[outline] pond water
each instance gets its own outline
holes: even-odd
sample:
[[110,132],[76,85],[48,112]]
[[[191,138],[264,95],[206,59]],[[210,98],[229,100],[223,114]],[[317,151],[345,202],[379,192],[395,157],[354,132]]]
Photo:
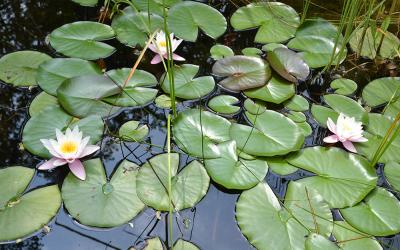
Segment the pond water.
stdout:
[[[49,225],[50,232],[40,232],[20,242],[0,245],[0,249],[126,249],[133,247],[140,249],[146,238],[157,236],[164,240],[167,239],[166,213],[157,214],[153,209],[147,208],[129,224],[111,229],[94,229],[78,224],[63,207]],[[0,4],[0,14],[2,22],[0,44],[0,57],[8,53],[20,50],[37,50],[56,57],[57,53],[46,44],[46,35],[59,26],[78,20],[97,20],[98,9],[82,7],[68,0],[2,0]],[[235,205],[240,192],[225,189],[215,183],[211,183],[208,193],[194,208],[183,210],[174,216],[174,238],[182,238],[195,244],[202,249],[233,250],[254,249],[240,231],[235,218]],[[41,91],[37,88],[16,88],[0,82],[0,168],[8,166],[19,165],[33,168],[42,161],[21,148],[22,130],[29,117],[28,110],[30,102]],[[154,145],[166,146],[166,111],[152,104],[143,109],[129,107],[106,122],[108,128],[111,133],[116,133],[123,123],[130,120],[138,120],[149,125],[151,133],[146,141]],[[103,139],[101,144],[102,148],[100,156],[106,168],[107,176],[111,175],[114,169],[124,158],[141,165],[153,156],[162,152],[160,148],[144,144],[121,142],[107,135]],[[213,61],[209,58],[209,49],[216,42],[202,34],[196,43],[184,43],[177,52],[190,63],[200,65],[200,75],[209,75]],[[112,45],[118,48],[117,52],[105,60],[108,69],[123,67],[132,67],[140,51],[124,46],[117,41],[111,41]],[[238,53],[242,48],[254,46],[255,31],[235,32],[229,31],[217,41],[230,47]],[[61,186],[62,182],[68,173],[68,169],[63,167],[50,172],[42,171],[36,173],[29,189],[56,183]],[[288,181],[311,175],[303,170],[285,177],[278,176],[270,171],[266,177],[268,183],[279,198],[283,199]],[[338,10],[343,1],[322,1],[312,1],[322,7],[310,6],[310,15],[322,16],[331,20],[338,19]],[[367,84],[370,80],[386,74],[379,68],[367,65],[348,72],[345,76],[355,80],[360,84]],[[316,83],[309,82],[309,88],[299,87],[297,91],[307,97],[318,102],[319,96],[329,85],[331,74],[326,74]],[[308,120],[314,131],[312,135],[306,138],[305,146],[320,145],[327,132],[324,128],[320,128],[306,113]],[[236,8],[233,4],[223,1],[213,1],[212,5],[229,17]],[[161,66],[150,66],[150,56],[146,56],[139,67],[160,77],[163,71]],[[399,249],[400,237],[395,236],[388,238],[378,238],[385,249]],[[203,105],[207,99],[200,102],[187,101],[178,105],[179,109]],[[283,1],[301,12],[302,1]],[[191,159],[183,155],[181,162],[182,167]],[[377,185],[386,186],[386,182],[381,177]],[[277,104],[276,109],[282,108]],[[335,217],[340,218],[339,212]],[[236,95],[242,100],[242,96]]]

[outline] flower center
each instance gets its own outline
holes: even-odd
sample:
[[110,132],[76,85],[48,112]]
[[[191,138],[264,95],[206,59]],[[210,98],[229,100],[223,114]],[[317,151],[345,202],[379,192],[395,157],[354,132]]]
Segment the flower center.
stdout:
[[60,146],[60,151],[63,153],[73,153],[77,151],[78,146],[76,142],[72,141],[65,141],[67,142],[63,142]]
[[161,41],[158,43],[159,47],[166,47],[167,43],[166,45],[166,41]]

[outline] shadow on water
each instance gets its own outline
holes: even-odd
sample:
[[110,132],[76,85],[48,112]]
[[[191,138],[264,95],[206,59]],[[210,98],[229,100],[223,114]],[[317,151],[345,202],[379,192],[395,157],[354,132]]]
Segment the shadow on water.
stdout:
[[[41,232],[19,243],[0,245],[0,249],[56,249],[60,250],[81,249],[127,249],[131,247],[142,247],[146,238],[158,236],[165,241],[167,237],[166,232],[166,214],[157,215],[154,210],[148,208],[127,225],[106,230],[88,228],[73,220],[63,207],[50,225],[51,231],[47,233]],[[54,29],[66,23],[81,20],[96,20],[96,9],[84,8],[68,0],[2,0],[0,4],[0,14],[2,21],[0,43],[0,56],[12,52],[25,49],[42,51],[54,57],[59,56],[45,43],[45,37]],[[197,245],[202,249],[237,250],[253,249],[241,233],[235,219],[235,204],[240,192],[227,190],[217,185],[211,184],[207,194],[193,209],[187,209],[174,215],[174,237],[189,240]],[[166,111],[158,108],[152,104],[144,109],[127,109],[106,122],[110,135],[105,136],[102,142],[102,151],[100,155],[106,168],[106,174],[111,175],[114,169],[124,158],[140,165],[153,156],[162,152],[166,144]],[[28,106],[32,99],[41,91],[37,88],[15,88],[0,82],[0,168],[8,166],[19,165],[33,168],[41,161],[22,149],[20,145],[22,129],[28,118]],[[215,42],[207,37],[201,35],[197,43],[184,43],[179,52],[189,62],[200,66],[200,75],[206,75],[210,73],[212,61],[209,57],[209,49]],[[112,136],[123,123],[135,119],[147,124],[151,129],[147,142],[158,147],[135,143],[124,143]],[[118,48],[117,52],[105,60],[108,69],[132,66],[138,55],[138,51],[121,45],[116,41],[111,41],[112,45]],[[255,31],[238,32],[229,31],[217,42],[229,45],[238,55],[243,48],[253,46]],[[52,183],[56,183],[60,185],[68,172],[67,168],[58,168],[51,172],[38,172],[28,189]],[[281,200],[282,200],[289,180],[297,179],[309,175],[304,172],[298,172],[286,178],[281,177],[270,172],[265,179]],[[314,134],[306,139],[306,146],[319,145],[326,132],[309,118]],[[332,8],[326,5],[325,1],[318,1],[330,10],[327,11],[311,5],[310,11],[331,20],[338,16],[336,3],[332,2]],[[319,93],[327,87],[323,82],[311,92],[306,88],[299,88],[298,92],[319,102]],[[160,77],[163,71],[161,66],[149,66],[150,57],[145,57],[139,67]],[[362,71],[352,71],[350,77],[364,84],[374,77]],[[229,17],[234,9],[233,5],[222,1],[213,4]],[[389,246],[399,246],[399,237],[382,239]],[[301,1],[284,1],[301,11]],[[198,102],[185,102],[181,105],[186,107],[198,105]],[[186,156],[181,156],[182,166],[191,159]]]

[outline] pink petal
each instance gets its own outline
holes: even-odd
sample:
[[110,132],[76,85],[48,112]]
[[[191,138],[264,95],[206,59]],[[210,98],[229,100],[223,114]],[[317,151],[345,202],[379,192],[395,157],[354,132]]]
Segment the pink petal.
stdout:
[[37,168],[40,170],[48,170],[53,169],[57,167],[54,163],[59,159],[55,157],[54,157],[49,160],[45,161],[45,162]]
[[343,146],[349,151],[355,153],[357,153],[357,151],[352,142],[350,141],[345,141],[341,143],[343,144]]
[[148,48],[152,51],[156,53],[158,53],[158,51],[155,45],[151,43],[152,44],[149,44]]
[[335,143],[339,141],[338,137],[335,135],[331,135],[331,136],[326,137],[322,140],[326,143]]
[[162,60],[159,54],[158,54],[154,56],[151,62],[151,64],[157,64],[161,62]]
[[185,58],[182,57],[176,54],[173,54],[173,60],[180,61],[185,61]]
[[331,118],[328,118],[327,122],[327,126],[328,128],[331,132],[336,134],[336,125],[332,120]]
[[181,44],[183,40],[181,39],[177,40],[175,40],[171,43],[173,43],[172,50],[173,51],[175,51],[180,44]]
[[81,153],[79,157],[80,158],[84,157],[93,153],[100,149],[100,147],[96,145],[89,145],[85,147]]
[[69,163],[69,167],[71,171],[75,176],[81,180],[85,180],[86,179],[86,175],[84,167],[81,161],[77,159],[71,163]]
[[56,159],[53,164],[55,165],[53,166],[61,166],[67,163],[68,162],[64,159]]

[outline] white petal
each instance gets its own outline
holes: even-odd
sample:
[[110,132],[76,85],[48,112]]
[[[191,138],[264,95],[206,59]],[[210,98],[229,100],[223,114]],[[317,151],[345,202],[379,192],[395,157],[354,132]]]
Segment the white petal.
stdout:
[[96,145],[90,145],[86,146],[82,152],[79,157],[80,158],[84,157],[93,153],[100,149],[100,147]]

